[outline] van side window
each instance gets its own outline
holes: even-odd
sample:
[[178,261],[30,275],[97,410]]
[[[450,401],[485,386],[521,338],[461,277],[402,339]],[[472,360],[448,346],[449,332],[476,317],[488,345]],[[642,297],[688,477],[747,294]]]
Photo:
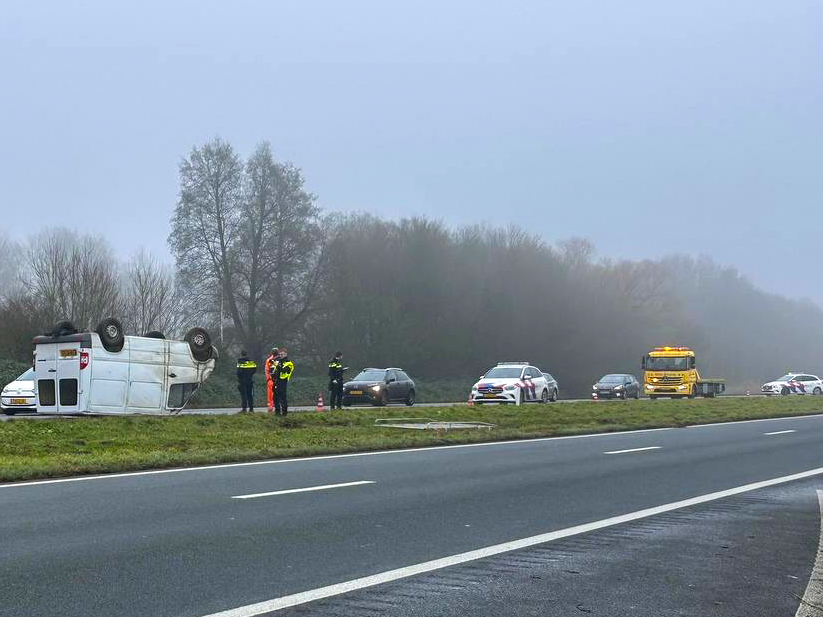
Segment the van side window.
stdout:
[[179,408],[183,407],[189,398],[198,387],[198,383],[178,383],[171,386],[169,390],[168,407],[171,408]]

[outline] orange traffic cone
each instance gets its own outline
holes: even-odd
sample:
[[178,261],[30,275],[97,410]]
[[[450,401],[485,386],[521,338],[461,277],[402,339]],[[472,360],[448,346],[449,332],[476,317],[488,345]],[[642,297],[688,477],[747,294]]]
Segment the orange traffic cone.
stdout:
[[324,410],[324,401],[322,393],[319,393],[316,407],[316,411],[320,412]]

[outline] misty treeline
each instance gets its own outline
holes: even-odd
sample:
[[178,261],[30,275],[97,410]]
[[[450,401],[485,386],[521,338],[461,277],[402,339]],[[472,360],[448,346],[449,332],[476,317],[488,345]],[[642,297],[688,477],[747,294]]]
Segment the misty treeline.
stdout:
[[640,373],[640,356],[656,345],[686,345],[696,349],[703,377],[726,377],[733,388],[750,388],[787,370],[823,372],[820,344],[823,311],[810,301],[795,301],[760,291],[736,271],[703,258],[673,256],[661,260],[619,261],[598,258],[591,243],[578,237],[552,245],[516,226],[449,228],[440,222],[416,217],[391,222],[371,215],[323,212],[305,186],[301,169],[275,159],[268,144],[262,144],[244,160],[226,141],[214,140],[192,151],[179,166],[180,191],[167,238],[175,261],[172,267],[142,251],[121,264],[105,239],[60,229],[45,230],[22,245],[0,239],[0,357],[31,358],[30,337],[66,317],[82,327],[93,327],[102,316],[119,316],[132,335],[160,329],[168,336],[179,336],[193,324],[207,327],[226,358],[243,348],[260,359],[272,345],[288,346],[302,373],[323,373],[326,360],[339,348],[353,371],[365,366],[400,366],[419,379],[460,378],[469,383],[500,360],[527,360],[556,376],[566,395],[584,395],[598,376],[608,372]]
[[117,316],[130,334],[141,334],[157,329],[176,336],[201,315],[175,284],[174,270],[142,249],[125,261],[118,260],[112,247],[102,236],[83,234],[64,228],[44,229],[23,242],[13,241],[0,229],[0,358],[27,361],[32,357],[32,336],[48,332],[58,321],[69,319],[80,329],[93,329],[103,317]]

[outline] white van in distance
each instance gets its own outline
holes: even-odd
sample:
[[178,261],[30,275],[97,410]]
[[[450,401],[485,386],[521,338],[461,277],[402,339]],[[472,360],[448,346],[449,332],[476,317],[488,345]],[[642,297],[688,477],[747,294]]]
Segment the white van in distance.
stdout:
[[114,318],[102,320],[94,332],[78,332],[69,322],[61,322],[52,333],[34,338],[35,358],[34,365],[37,395],[37,412],[45,414],[139,414],[168,415],[183,409],[195,391],[213,371],[217,354],[206,331],[201,328],[192,328],[182,341],[166,340],[160,333],[154,332],[146,336],[124,336],[122,325]]

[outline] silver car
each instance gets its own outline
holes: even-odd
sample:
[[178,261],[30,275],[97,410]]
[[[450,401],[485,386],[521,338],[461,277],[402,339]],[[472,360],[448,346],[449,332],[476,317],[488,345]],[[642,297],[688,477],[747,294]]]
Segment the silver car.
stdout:
[[36,397],[34,375],[34,371],[30,368],[15,380],[4,387],[0,396],[0,409],[7,415],[13,415],[19,412],[36,412]]

